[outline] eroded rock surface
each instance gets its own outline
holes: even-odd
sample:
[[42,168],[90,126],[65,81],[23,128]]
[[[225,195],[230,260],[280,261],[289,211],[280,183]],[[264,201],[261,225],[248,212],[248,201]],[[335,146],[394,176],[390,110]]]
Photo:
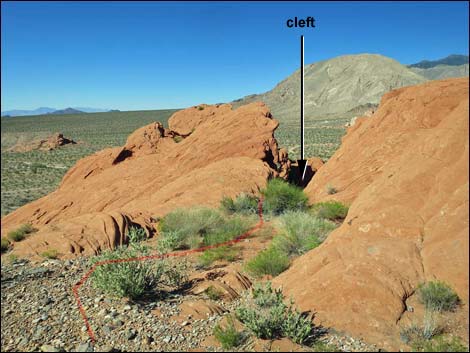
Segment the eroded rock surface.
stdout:
[[58,148],[62,146],[78,143],[71,139],[64,137],[62,133],[56,133],[46,138],[34,140],[27,143],[21,143],[23,142],[18,143],[9,149],[9,151],[16,152],[27,152],[35,150],[48,151]]
[[[396,349],[400,344],[398,333],[407,298],[412,295],[421,282],[438,279],[449,283],[462,299],[468,328],[468,267],[469,263],[468,220],[469,215],[468,122],[469,110],[468,79],[450,79],[394,90],[384,96],[379,108],[372,117],[360,119],[350,128],[339,150],[317,173],[305,190],[313,203],[333,199],[350,204],[349,213],[342,226],[330,234],[325,243],[295,261],[289,270],[280,275],[275,281],[276,285],[283,286],[286,295],[293,297],[303,310],[315,310],[319,322],[354,334],[382,347]],[[328,184],[338,191],[334,194],[328,194]],[[421,323],[423,318],[418,316],[416,322]]]

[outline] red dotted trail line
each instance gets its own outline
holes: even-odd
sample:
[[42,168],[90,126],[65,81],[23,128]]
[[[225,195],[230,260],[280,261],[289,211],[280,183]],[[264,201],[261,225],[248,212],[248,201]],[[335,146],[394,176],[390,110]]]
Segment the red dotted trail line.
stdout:
[[87,329],[88,334],[91,340],[92,344],[95,344],[96,338],[90,324],[85,310],[82,304],[79,293],[80,288],[89,278],[96,269],[97,267],[108,264],[150,260],[161,259],[172,257],[182,257],[187,256],[190,254],[201,252],[211,249],[235,244],[245,239],[262,227],[264,222],[263,217],[263,212],[262,207],[263,199],[260,199],[258,205],[258,211],[259,221],[253,228],[233,239],[222,243],[189,250],[163,254],[157,254],[132,258],[116,259],[101,261],[94,264],[72,288],[77,304],[79,310]]

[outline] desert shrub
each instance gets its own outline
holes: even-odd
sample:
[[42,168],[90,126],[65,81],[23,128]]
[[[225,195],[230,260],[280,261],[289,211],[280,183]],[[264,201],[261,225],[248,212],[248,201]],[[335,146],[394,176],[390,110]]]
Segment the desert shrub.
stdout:
[[275,247],[272,246],[267,249],[260,252],[252,259],[247,263],[245,267],[248,272],[255,276],[260,277],[266,275],[276,276],[284,271],[289,267],[290,261],[288,255],[282,251]]
[[211,285],[204,291],[208,298],[212,300],[220,300],[223,296],[223,292],[215,287]]
[[431,340],[425,341],[421,341],[412,345],[413,350],[419,352],[469,352],[469,346],[464,343],[459,337],[454,337],[450,338],[442,336],[438,336]]
[[242,234],[249,229],[252,223],[251,219],[239,217],[224,217],[219,211],[207,208],[195,208],[193,209],[179,209],[170,213],[161,220],[160,225],[160,238],[158,247],[161,252],[166,252],[170,250],[197,248],[206,245],[210,245],[219,244],[232,239]]
[[268,182],[266,189],[262,191],[264,197],[263,210],[274,215],[278,215],[290,210],[306,210],[308,207],[308,199],[301,188],[290,184],[280,179],[273,179]]
[[336,227],[335,224],[326,220],[315,217],[307,213],[296,211],[288,211],[280,217],[280,226],[281,234],[273,239],[273,246],[284,252],[289,256],[296,256],[301,255],[317,246],[326,239],[327,235]]
[[203,235],[203,245],[211,245],[220,244],[227,241],[237,237],[247,231],[250,227],[251,223],[248,219],[237,216],[231,218],[225,219],[218,227],[213,229],[209,232]]
[[146,233],[144,229],[140,227],[136,227],[130,226],[127,235],[130,243],[135,243],[140,242],[146,239]]
[[17,242],[23,240],[29,234],[36,231],[37,230],[31,226],[33,225],[29,224],[24,224],[15,230],[9,232],[7,236],[11,241],[15,241]]
[[343,220],[347,215],[348,211],[348,207],[337,201],[329,201],[315,204],[312,208],[313,213],[318,217],[334,221],[335,220]]
[[312,337],[313,331],[313,326],[310,320],[294,309],[292,301],[289,307],[283,301],[283,295],[281,290],[276,290],[272,288],[271,283],[267,282],[266,284],[259,284],[255,285],[252,291],[252,296],[241,305],[236,311],[237,318],[254,333],[256,337],[264,339],[271,339],[284,337],[288,337],[297,343],[305,343]]
[[197,106],[197,109],[201,111],[205,109],[205,107],[203,106]]
[[[186,279],[186,275],[183,268],[172,264],[170,267],[166,261],[135,261],[112,263],[98,266],[92,275],[92,280],[95,287],[112,296],[119,297],[127,297],[133,299],[139,298],[147,289],[155,289],[160,285],[180,286]],[[147,249],[141,246],[135,244],[128,247],[120,247],[112,251],[107,251],[93,259],[93,263],[110,260],[115,260],[135,258],[147,254]]]
[[223,246],[217,248],[211,249],[204,251],[202,255],[198,257],[199,263],[202,267],[206,267],[210,266],[214,262],[220,260],[225,260],[231,262],[237,259],[238,252],[236,248],[229,246]]
[[41,256],[48,259],[57,259],[58,257],[58,251],[55,249],[50,249],[41,253]]
[[258,208],[259,198],[254,195],[243,193],[239,195],[234,199],[228,197],[224,197],[221,201],[221,209],[229,214],[239,213],[240,214],[255,214],[258,212]]
[[420,301],[425,305],[426,309],[437,311],[452,311],[458,306],[459,302],[459,297],[455,292],[450,286],[443,282],[437,281],[433,281],[420,285],[418,288],[418,293]]
[[426,310],[424,315],[423,324],[421,325],[413,324],[409,326],[403,328],[400,332],[400,337],[402,341],[411,346],[414,347],[422,346],[426,341],[430,340],[436,336],[442,334],[443,330],[442,326],[439,324],[438,319],[435,312],[430,310]]
[[338,192],[336,188],[333,186],[329,184],[328,184],[326,188],[327,194],[332,195],[332,194],[336,194]]
[[1,253],[3,253],[7,251],[8,251],[8,250],[10,246],[10,241],[9,243],[8,239],[2,237],[1,240]]
[[[195,208],[183,209],[174,210],[165,216],[160,222],[160,231],[162,240],[171,250],[193,248],[198,247],[202,242],[203,236],[212,232],[223,224],[224,220],[220,213],[215,210],[207,208]],[[165,240],[166,237],[170,239]]]
[[312,338],[313,328],[311,320],[309,317],[292,308],[289,308],[288,313],[283,324],[283,334],[291,339],[295,343],[300,344],[304,344]]
[[240,346],[245,340],[245,335],[241,332],[237,331],[234,324],[233,319],[230,315],[227,320],[227,324],[226,329],[219,325],[216,325],[213,332],[214,336],[224,349],[229,349]]

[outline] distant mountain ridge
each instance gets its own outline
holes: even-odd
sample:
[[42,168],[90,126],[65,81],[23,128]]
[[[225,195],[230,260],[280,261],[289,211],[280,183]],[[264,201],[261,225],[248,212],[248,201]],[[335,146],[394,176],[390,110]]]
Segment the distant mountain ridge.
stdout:
[[[377,54],[359,54],[342,56],[306,65],[305,70],[305,121],[321,119],[348,118],[361,115],[378,105],[383,94],[394,89],[419,84],[434,79],[468,76],[468,56],[460,55],[451,55],[445,58],[433,62],[425,61],[408,66],[404,65],[393,59]],[[298,70],[279,83],[271,90],[264,93],[248,95],[232,102],[232,106],[236,107],[256,101],[262,101],[266,103],[276,118],[283,123],[297,122],[300,116],[300,74]],[[467,60],[467,64],[459,64]],[[429,68],[422,68],[418,66],[423,66]]]
[[61,110],[57,110],[53,112],[49,113],[50,114],[62,115],[69,114],[78,114],[85,113],[85,112],[72,108],[68,108]]
[[[319,119],[344,118],[359,115],[374,105],[378,104],[383,94],[393,89],[425,82],[425,78],[413,72],[409,68],[390,58],[376,54],[358,54],[341,56],[307,65],[305,69],[305,121]],[[247,96],[231,103],[236,107],[255,101],[263,101],[269,106],[274,116],[282,122],[297,121],[300,115],[300,73],[298,69],[293,74],[282,81],[270,91],[264,93]]]
[[444,58],[436,60],[431,61],[427,60],[423,60],[419,62],[414,64],[408,65],[408,67],[412,68],[416,68],[427,69],[435,67],[439,65],[457,66],[462,65],[469,64],[469,56],[463,55],[452,54]]
[[88,113],[105,112],[112,111],[109,109],[96,108],[82,107],[71,107],[63,109],[59,109],[47,107],[42,107],[32,110],[16,110],[2,111],[0,116],[8,116],[12,117],[17,116],[28,116],[48,114],[69,114]]

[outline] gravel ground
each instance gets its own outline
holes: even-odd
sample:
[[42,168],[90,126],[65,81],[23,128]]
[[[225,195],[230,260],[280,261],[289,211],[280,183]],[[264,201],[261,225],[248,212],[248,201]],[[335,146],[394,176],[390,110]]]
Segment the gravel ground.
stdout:
[[[223,316],[217,315],[211,316],[206,319],[194,320],[189,317],[182,323],[174,319],[179,313],[179,304],[186,300],[195,300],[195,295],[174,294],[140,303],[133,303],[118,299],[107,298],[91,286],[89,280],[80,290],[80,296],[96,338],[96,344],[92,345],[71,288],[89,268],[89,262],[85,259],[63,261],[50,260],[34,265],[26,261],[2,262],[1,273],[1,351],[186,351],[198,348],[205,339],[212,335],[213,328]],[[334,343],[344,351],[377,351],[377,349],[351,337],[330,333],[320,339],[328,343]],[[218,303],[231,312],[238,304],[238,300],[227,303]],[[247,344],[239,349],[252,350],[250,346],[251,339]],[[206,347],[207,351],[221,351],[216,347]]]

